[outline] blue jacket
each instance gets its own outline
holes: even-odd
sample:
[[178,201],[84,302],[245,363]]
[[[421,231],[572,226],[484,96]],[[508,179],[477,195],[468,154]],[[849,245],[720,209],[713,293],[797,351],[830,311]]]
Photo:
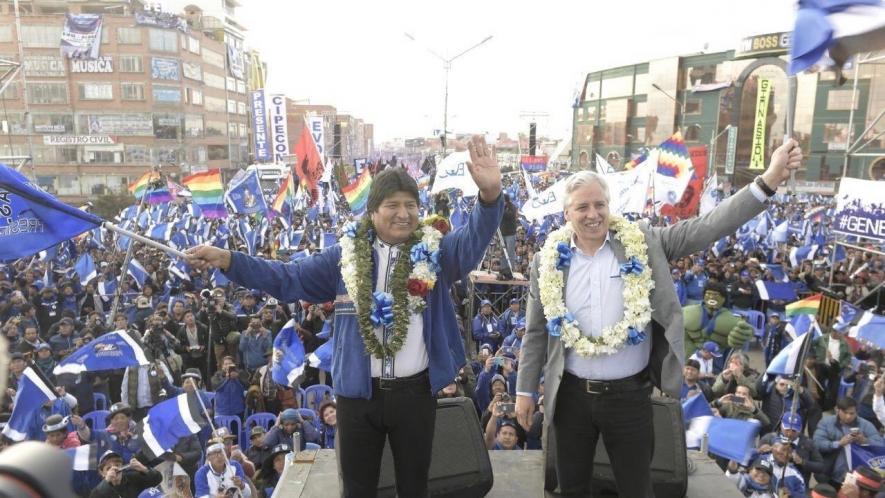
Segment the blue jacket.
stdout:
[[688,299],[699,300],[703,300],[703,290],[708,278],[705,274],[694,275],[691,271],[687,271],[683,278],[686,288],[686,296]]
[[135,422],[130,422],[129,432],[130,436],[125,442],[120,439],[117,434],[100,429],[92,431],[91,441],[99,443],[99,448],[103,448],[104,451],[111,450],[118,454],[122,457],[124,463],[128,463],[142,448],[142,439],[137,433]]
[[516,322],[520,319],[525,317],[525,313],[522,309],[517,313],[515,313],[509,308],[503,312],[498,320],[499,330],[501,334],[501,337],[507,337],[513,332]]
[[263,354],[273,347],[273,340],[269,331],[263,328],[257,336],[252,335],[251,331],[246,331],[240,336],[239,350],[241,354],[244,366],[247,370],[252,371],[257,369],[267,364],[267,360]]
[[245,410],[245,397],[246,389],[238,379],[227,379],[215,390],[215,415],[242,415]]
[[[347,294],[340,272],[341,247],[336,244],[313,256],[291,263],[263,260],[234,251],[229,269],[226,273],[227,278],[248,288],[259,288],[283,302],[307,301],[318,302],[336,301],[334,314],[335,346],[332,362],[333,383],[337,395],[354,398],[371,399],[371,364],[357,322],[354,305]],[[478,201],[466,224],[443,237],[440,247],[440,263],[442,267],[435,287],[427,296],[428,305],[423,312],[423,335],[428,354],[431,391],[435,393],[450,383],[467,360],[449,291],[452,284],[466,275],[477,265],[497,228],[503,212],[503,195],[489,205]],[[373,263],[373,280],[378,272]]]
[[[475,340],[480,344],[488,343],[493,347],[493,351],[496,351],[501,341],[504,336],[501,332],[501,328],[498,319],[493,315],[485,317],[479,312],[474,318],[472,324],[472,333]],[[496,337],[489,337],[493,333],[499,335]],[[489,324],[491,327],[491,332],[489,329]]]
[[[194,477],[194,481],[195,491],[194,496],[198,498],[207,498],[211,496],[215,496],[217,490],[209,488],[207,475],[210,473],[210,465],[206,463],[198,469]],[[245,474],[239,462],[233,461],[228,461],[229,465],[233,468],[234,475],[238,476],[243,482],[247,481]]]
[[868,443],[872,445],[881,446],[885,443],[872,423],[858,416],[852,426],[839,424],[837,415],[831,415],[823,418],[816,428],[813,439],[815,445],[824,457],[837,451],[836,458],[831,476],[836,482],[842,482],[848,470],[844,449],[839,445],[839,441],[844,435],[848,434],[851,428],[855,427],[859,428],[866,438]]
[[683,281],[677,279],[674,283],[674,288],[679,301],[680,305],[684,306],[686,302],[687,296],[686,286]]

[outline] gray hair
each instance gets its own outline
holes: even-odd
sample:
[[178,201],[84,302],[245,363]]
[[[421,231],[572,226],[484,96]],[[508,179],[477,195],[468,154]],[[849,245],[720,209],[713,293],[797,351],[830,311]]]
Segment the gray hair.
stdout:
[[584,170],[574,174],[566,181],[564,198],[563,199],[563,208],[566,209],[569,207],[571,200],[571,195],[574,191],[591,183],[596,182],[602,189],[607,203],[610,202],[610,194],[608,184],[603,175],[588,170]]

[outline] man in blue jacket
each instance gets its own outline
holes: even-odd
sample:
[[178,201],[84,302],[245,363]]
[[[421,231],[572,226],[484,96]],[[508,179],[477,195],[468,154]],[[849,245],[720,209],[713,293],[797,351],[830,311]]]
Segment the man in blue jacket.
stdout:
[[850,444],[866,444],[881,446],[885,443],[871,422],[857,416],[857,403],[853,398],[843,397],[836,404],[836,414],[824,417],[815,430],[813,437],[814,444],[823,456],[828,469],[825,475],[819,475],[815,476],[818,482],[827,482],[827,477],[830,482],[841,485],[849,469],[844,448]]
[[[494,152],[481,137],[475,137],[467,144],[471,160],[457,166],[449,174],[462,174],[466,167],[479,190],[479,198],[465,225],[441,237],[438,252],[430,249],[436,236],[428,231],[417,241],[419,194],[415,181],[402,168],[387,169],[375,175],[368,198],[367,213],[358,226],[349,228],[342,243],[328,247],[318,254],[291,264],[265,260],[209,246],[189,249],[189,264],[200,270],[211,266],[221,268],[229,279],[248,288],[257,288],[286,303],[301,300],[316,302],[335,301],[335,349],[331,367],[338,405],[338,452],[342,475],[344,496],[376,497],[383,446],[388,438],[393,452],[398,496],[426,497],[436,409],[435,393],[452,383],[467,359],[448,288],[477,265],[498,226],[503,210],[501,175]],[[431,271],[405,281],[419,265]],[[342,266],[356,265],[356,271],[342,271]],[[426,285],[426,278],[435,278],[434,285]],[[349,293],[344,279],[354,291]]]

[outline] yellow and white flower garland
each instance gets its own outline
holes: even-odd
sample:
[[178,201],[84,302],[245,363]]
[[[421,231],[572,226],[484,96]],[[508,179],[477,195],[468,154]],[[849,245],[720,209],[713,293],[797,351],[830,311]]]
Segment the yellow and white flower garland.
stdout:
[[613,326],[605,327],[600,337],[589,337],[582,334],[577,322],[567,310],[564,300],[564,278],[562,268],[562,244],[570,245],[574,232],[570,223],[548,235],[547,239],[539,254],[539,285],[540,299],[551,335],[559,335],[564,347],[573,349],[579,356],[588,357],[614,353],[628,344],[635,345],[645,340],[644,328],[651,320],[650,292],[654,287],[651,269],[648,265],[645,237],[637,225],[619,216],[610,216],[610,228],[615,231],[615,238],[623,244],[628,263],[621,265],[624,286],[622,294],[624,301],[624,318]]

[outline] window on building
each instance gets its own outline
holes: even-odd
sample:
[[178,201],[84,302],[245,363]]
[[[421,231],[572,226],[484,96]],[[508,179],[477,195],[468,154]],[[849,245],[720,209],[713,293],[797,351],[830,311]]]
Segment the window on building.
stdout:
[[223,136],[226,128],[226,122],[222,121],[217,121],[207,120],[205,124],[205,133],[206,137],[216,137]]
[[236,86],[236,80],[232,77],[228,76],[224,79],[226,79],[226,88],[232,92],[235,90]]
[[185,117],[185,136],[189,138],[198,138],[203,136],[203,116],[198,114],[187,114]]
[[155,157],[155,161],[161,164],[178,164],[179,160],[179,151],[177,147],[158,147],[154,149]]
[[113,83],[93,82],[87,83],[78,83],[79,100],[113,100]]
[[224,59],[224,55],[218,52],[208,49],[204,48],[202,50],[202,57],[203,61],[209,64],[219,68],[224,68],[225,63]]
[[63,23],[59,25],[35,25],[28,24],[22,26],[22,43],[25,48],[53,48],[58,49],[63,29]]
[[227,105],[226,109],[228,113],[233,114],[237,113],[237,101],[228,99],[227,101]]
[[142,44],[142,31],[140,28],[130,27],[117,27],[117,44]]
[[685,127],[685,141],[694,142],[700,141],[700,136],[701,126],[697,124],[693,124]]
[[84,151],[84,162],[89,163],[112,164],[118,164],[123,162],[123,151],[106,151],[94,149],[88,149]]
[[702,110],[702,104],[701,99],[690,98],[685,100],[685,115],[697,115],[701,114]]
[[77,146],[60,146],[56,148],[56,161],[60,163],[77,163],[78,161]]
[[68,100],[67,83],[63,82],[28,82],[28,93],[29,103],[34,104],[67,104]]
[[11,82],[0,94],[0,99],[5,100],[17,100],[19,97],[19,89],[20,87],[18,82]]
[[[24,117],[24,113],[12,112],[7,111],[0,116],[0,132],[7,134],[20,135],[29,133],[26,127],[26,123]],[[18,155],[7,152],[6,155]]]
[[0,25],[0,43],[9,43],[13,41],[12,34],[12,26],[9,24]]
[[188,37],[188,42],[187,46],[189,52],[196,54],[200,54],[200,49],[201,45],[199,39],[194,37]]
[[162,139],[177,139],[181,137],[181,115],[173,113],[155,113],[153,117],[154,125],[154,137]]
[[131,101],[145,101],[145,87],[143,83],[121,83],[121,99]]
[[34,133],[69,134],[74,132],[74,119],[72,114],[60,113],[34,113],[32,119]]
[[634,110],[633,117],[640,118],[647,116],[647,101],[634,101]]
[[619,97],[624,97],[632,95],[633,91],[633,75],[627,75],[623,76],[613,77],[602,79],[601,98],[604,99]]
[[225,112],[225,99],[208,96],[204,96],[205,109],[210,112]]
[[149,31],[150,40],[149,45],[151,50],[166,52],[178,52],[178,39],[177,32],[172,30],[150,28]]
[[238,124],[239,136],[242,138],[246,138],[248,135],[248,129],[246,124],[240,123]]
[[208,160],[225,160],[229,159],[229,153],[227,145],[208,145],[207,150]]
[[203,94],[200,90],[192,88],[186,88],[186,103],[199,106],[203,105]]
[[228,136],[231,138],[237,138],[238,129],[237,127],[237,123],[228,122],[227,125],[228,132]]
[[[827,94],[827,111],[850,111],[852,108],[852,100],[853,90],[849,89],[830,89]],[[857,102],[855,98],[853,107],[856,111],[858,109]]]
[[845,150],[847,146],[849,127],[847,123],[825,123],[824,126],[823,142],[827,145],[827,150]]
[[247,110],[246,104],[243,102],[237,102],[237,114],[244,115],[246,114]]
[[244,94],[246,91],[246,87],[245,82],[241,80],[237,80],[236,85],[236,89],[237,93]]
[[220,76],[204,70],[203,75],[203,80],[206,85],[212,88],[224,90],[225,80],[223,76]]
[[198,81],[202,81],[202,68],[200,64],[191,62],[182,62],[182,72],[184,77],[190,79]]
[[125,147],[125,162],[132,164],[149,164],[151,161],[151,155],[149,147],[142,145],[131,145],[127,144]]
[[143,73],[143,68],[142,57],[135,55],[124,55],[118,57],[118,61],[119,71],[123,73]]
[[717,68],[717,64],[707,64],[688,68],[684,71],[686,76],[684,88],[691,88],[698,84],[707,84],[716,82]]

